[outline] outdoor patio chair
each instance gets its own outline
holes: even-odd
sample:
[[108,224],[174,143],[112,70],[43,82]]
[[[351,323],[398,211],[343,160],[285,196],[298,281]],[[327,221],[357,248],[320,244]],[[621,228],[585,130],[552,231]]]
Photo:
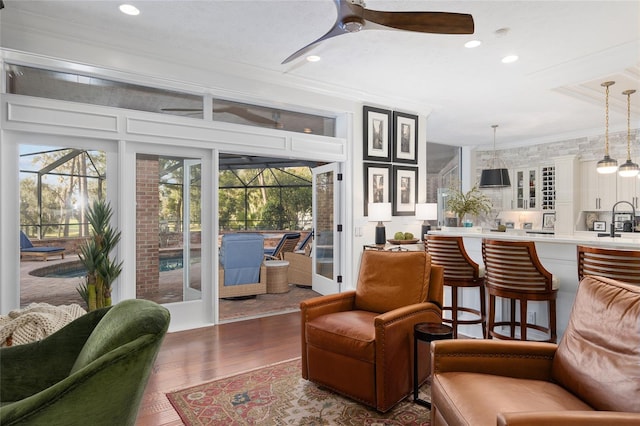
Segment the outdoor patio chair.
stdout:
[[313,233],[313,230],[307,234],[305,238],[301,241],[294,251],[297,252],[306,252],[308,247],[310,248],[311,243],[313,239],[314,231]]
[[219,269],[219,298],[241,298],[267,293],[266,269],[263,262],[264,258],[263,251],[264,238],[261,234],[245,233],[227,234],[222,236],[219,258],[220,262]]
[[285,233],[280,240],[275,248],[271,249],[264,249],[264,254],[266,259],[284,260],[284,253],[294,251],[300,239],[301,235],[300,233]]
[[20,238],[21,256],[35,256],[43,258],[44,261],[47,261],[49,256],[61,255],[61,258],[64,259],[64,253],[66,249],[62,247],[58,247],[42,246],[38,247],[34,246],[26,234],[21,230],[20,233]]

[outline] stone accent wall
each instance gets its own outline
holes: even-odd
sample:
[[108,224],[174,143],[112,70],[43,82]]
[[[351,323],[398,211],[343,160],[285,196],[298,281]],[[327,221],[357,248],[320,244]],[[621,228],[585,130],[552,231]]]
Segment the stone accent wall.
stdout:
[[[576,155],[579,161],[601,160],[604,155],[605,137],[604,133],[599,135],[563,140],[541,144],[500,150],[496,150],[497,157],[504,162],[505,168],[514,169],[535,165],[552,164],[555,157],[570,155]],[[619,165],[626,161],[627,153],[627,130],[618,132],[609,133],[609,153],[611,157],[617,160]],[[484,218],[482,225],[491,226],[493,219],[502,209],[503,189],[488,189],[482,191],[493,200],[494,207],[492,214]],[[492,150],[486,151],[476,151],[476,177],[475,182],[479,182],[482,169],[489,165],[494,154]],[[631,129],[631,157],[634,162],[640,162],[640,129]]]
[[[496,150],[497,157],[503,161],[509,169],[525,167],[531,165],[539,165],[552,162],[554,157],[569,155],[577,155],[580,161],[599,160],[604,156],[605,135],[600,135],[559,141],[536,145],[500,150]],[[619,165],[626,161],[627,135],[626,131],[609,134],[609,152],[611,157],[618,160]],[[631,129],[631,151],[632,161],[640,162],[640,129]],[[476,151],[477,161],[476,177],[479,182],[481,170],[489,164],[493,156],[493,151]]]
[[157,156],[147,155],[138,155],[136,162],[136,201],[136,288],[137,298],[147,298],[159,291],[159,189],[159,162]]

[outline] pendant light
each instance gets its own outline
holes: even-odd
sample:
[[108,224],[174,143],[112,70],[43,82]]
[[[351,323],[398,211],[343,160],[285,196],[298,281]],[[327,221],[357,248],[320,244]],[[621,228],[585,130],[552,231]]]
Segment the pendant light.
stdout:
[[609,153],[609,141],[608,137],[609,117],[609,87],[616,83],[613,81],[609,81],[601,83],[601,87],[605,87],[605,126],[605,153],[604,158],[597,163],[597,172],[601,174],[606,174],[615,173],[618,167],[615,159],[610,158]]
[[482,170],[479,186],[481,188],[502,188],[511,186],[508,170],[504,167],[498,168],[498,160],[495,147],[496,137],[496,130],[498,126],[497,124],[491,126],[494,132],[493,139],[493,156],[490,164],[490,168]]
[[618,171],[620,176],[625,177],[633,177],[639,174],[640,170],[640,166],[637,164],[631,161],[630,147],[631,145],[631,132],[630,127],[631,123],[630,114],[630,95],[636,92],[632,89],[630,90],[626,90],[621,93],[627,96],[627,152],[627,160],[624,164],[619,167]]

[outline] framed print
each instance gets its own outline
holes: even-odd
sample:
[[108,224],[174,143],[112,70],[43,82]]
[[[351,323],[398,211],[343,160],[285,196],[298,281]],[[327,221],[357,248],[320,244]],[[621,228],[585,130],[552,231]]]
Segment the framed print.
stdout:
[[593,224],[593,230],[596,231],[606,231],[606,222],[604,221],[594,221]]
[[363,152],[363,159],[375,161],[391,161],[391,142],[392,134],[391,111],[373,107],[363,106],[363,137],[364,141]]
[[394,216],[410,216],[415,214],[415,206],[418,188],[417,182],[418,176],[418,168],[406,166],[393,166],[393,193],[392,208]]
[[632,219],[632,214],[630,213],[615,213],[614,216],[615,230],[623,230],[624,224],[624,222],[633,220]]
[[555,226],[555,213],[543,213],[542,224],[542,229],[545,230],[553,230]]
[[364,216],[368,216],[368,203],[383,202],[390,202],[390,197],[392,185],[391,165],[389,164],[364,163],[364,209]]
[[402,163],[417,164],[418,119],[418,116],[399,112],[393,112],[394,125],[393,140],[393,161]]

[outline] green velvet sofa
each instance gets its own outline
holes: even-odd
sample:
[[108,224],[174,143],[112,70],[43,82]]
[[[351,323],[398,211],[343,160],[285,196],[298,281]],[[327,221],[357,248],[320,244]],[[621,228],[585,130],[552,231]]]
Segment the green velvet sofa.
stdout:
[[112,307],[93,311],[75,320],[49,337],[34,343],[0,349],[0,425],[63,425],[122,426],[135,424],[139,405],[156,357],[169,325],[170,317],[167,309],[155,303],[144,300],[126,300]]

